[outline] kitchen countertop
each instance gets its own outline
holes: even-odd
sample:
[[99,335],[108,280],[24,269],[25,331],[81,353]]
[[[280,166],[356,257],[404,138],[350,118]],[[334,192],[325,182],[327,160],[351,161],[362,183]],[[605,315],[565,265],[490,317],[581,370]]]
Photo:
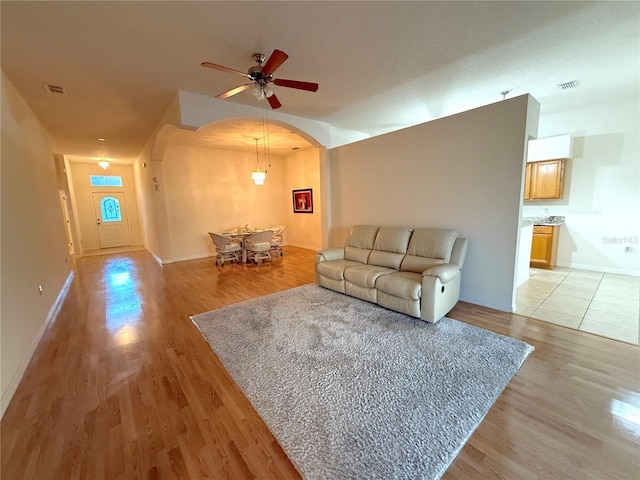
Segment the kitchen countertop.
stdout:
[[523,217],[521,220],[521,227],[524,227],[532,225],[553,226],[557,226],[565,223],[565,216],[545,216],[543,217]]

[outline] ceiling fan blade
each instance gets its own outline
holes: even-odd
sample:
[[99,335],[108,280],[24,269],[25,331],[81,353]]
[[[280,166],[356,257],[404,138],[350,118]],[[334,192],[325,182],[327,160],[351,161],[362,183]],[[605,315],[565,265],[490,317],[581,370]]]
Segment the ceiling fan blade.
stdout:
[[273,74],[279,66],[287,60],[288,56],[285,52],[275,49],[265,64],[262,68],[262,73],[266,76]]
[[318,90],[318,83],[307,82],[292,80],[278,79],[274,79],[273,82],[275,85],[280,86],[298,89],[315,92]]
[[248,74],[243,72],[226,67],[209,62],[203,62],[202,61],[201,66],[218,70],[222,71],[239,75],[245,77],[250,78]]
[[282,106],[275,94],[273,94],[269,97],[267,97],[267,99],[272,109],[276,109],[281,107]]
[[254,83],[249,83],[251,84],[246,84],[239,86],[227,91],[215,96],[215,98],[221,99],[225,99],[250,88],[253,84]]

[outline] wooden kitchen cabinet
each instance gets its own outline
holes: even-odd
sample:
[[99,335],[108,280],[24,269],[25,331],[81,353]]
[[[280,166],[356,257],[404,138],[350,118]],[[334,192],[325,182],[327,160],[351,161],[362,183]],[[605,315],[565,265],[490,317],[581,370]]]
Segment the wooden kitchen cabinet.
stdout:
[[549,269],[556,265],[557,248],[558,238],[558,226],[544,226],[534,225],[531,252],[530,263],[530,267]]
[[532,168],[531,167],[532,163],[527,163],[526,165],[525,176],[524,195],[524,199],[526,200],[531,199],[531,172]]
[[531,162],[526,164],[525,179],[524,200],[545,199],[557,199],[562,198],[564,186],[565,159],[556,159],[547,161]]

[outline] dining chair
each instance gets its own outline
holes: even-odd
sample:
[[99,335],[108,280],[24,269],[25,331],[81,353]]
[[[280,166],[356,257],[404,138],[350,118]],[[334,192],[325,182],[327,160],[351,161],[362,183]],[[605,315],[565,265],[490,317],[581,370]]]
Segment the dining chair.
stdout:
[[239,262],[240,260],[239,254],[241,254],[243,248],[240,242],[235,239],[216,233],[208,232],[215,246],[216,252],[216,266],[220,261],[220,265],[224,266],[225,259]]
[[275,254],[276,258],[280,257],[284,254],[282,248],[283,240],[283,236],[282,234],[285,228],[285,225],[277,225],[270,228],[273,232],[271,243],[271,251]]
[[258,264],[261,264],[262,260],[269,259],[271,262],[272,258],[270,253],[271,245],[271,240],[273,235],[273,231],[269,230],[258,232],[247,236],[244,241],[245,248],[247,256],[247,261],[254,261]]

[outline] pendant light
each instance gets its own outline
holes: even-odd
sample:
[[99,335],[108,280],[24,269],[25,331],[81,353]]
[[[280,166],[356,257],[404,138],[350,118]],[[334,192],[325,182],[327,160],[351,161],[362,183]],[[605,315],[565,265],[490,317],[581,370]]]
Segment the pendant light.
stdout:
[[264,185],[266,177],[266,170],[262,172],[259,168],[258,143],[258,138],[254,138],[256,145],[256,170],[251,172],[251,176],[256,186],[257,185]]
[[109,167],[110,163],[105,158],[101,158],[101,159],[102,160],[98,161],[98,165],[104,170],[105,170]]

